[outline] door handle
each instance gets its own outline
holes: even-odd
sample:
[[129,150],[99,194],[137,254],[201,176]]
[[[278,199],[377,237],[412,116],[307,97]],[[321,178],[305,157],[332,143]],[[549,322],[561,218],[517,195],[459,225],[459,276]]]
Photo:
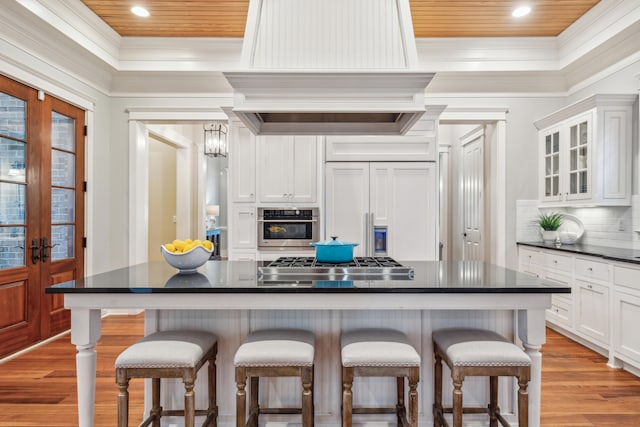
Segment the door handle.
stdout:
[[32,252],[31,254],[32,264],[36,264],[40,258],[39,254],[40,248],[38,244],[38,240],[37,238],[32,240],[30,248]]
[[59,244],[49,245],[48,238],[43,236],[42,241],[41,252],[41,256],[42,262],[46,262],[50,258],[50,254],[49,250],[55,247]]

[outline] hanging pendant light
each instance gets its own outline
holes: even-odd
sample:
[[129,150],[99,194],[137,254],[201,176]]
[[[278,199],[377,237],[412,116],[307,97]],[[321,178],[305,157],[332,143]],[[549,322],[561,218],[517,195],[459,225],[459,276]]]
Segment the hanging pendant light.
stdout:
[[213,123],[208,125],[204,124],[204,153],[206,156],[217,157],[226,157],[228,153],[227,136],[227,127],[223,124],[217,124]]

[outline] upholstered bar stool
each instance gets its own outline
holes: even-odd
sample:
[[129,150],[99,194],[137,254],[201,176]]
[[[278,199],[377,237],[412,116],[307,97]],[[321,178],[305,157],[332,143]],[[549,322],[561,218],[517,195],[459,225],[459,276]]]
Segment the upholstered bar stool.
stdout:
[[[267,330],[255,331],[247,336],[235,354],[234,360],[237,390],[236,395],[236,427],[254,426],[258,427],[259,414],[302,414],[302,427],[312,427],[314,422],[313,384],[314,368],[315,337],[312,332],[290,329]],[[291,377],[300,377],[302,385],[302,408],[277,408],[259,407],[259,377]],[[249,418],[247,422],[246,393],[246,378],[250,379],[250,395]]]
[[[531,374],[530,373],[531,360],[525,352],[496,332],[484,330],[455,328],[440,330],[433,333],[435,371],[434,376],[434,403],[433,414],[435,427],[448,426],[443,413],[453,413],[453,427],[462,427],[462,413],[489,413],[490,427],[498,427],[498,422],[505,427],[510,425],[500,413],[498,405],[498,376],[512,376],[517,378],[519,386],[518,397],[518,427],[528,427],[528,394],[527,389]],[[487,408],[463,408],[462,384],[466,376],[488,376],[490,380],[490,401]],[[442,360],[450,367],[453,384],[453,408],[442,408]]]
[[[152,408],[149,415],[140,426],[148,426],[159,427],[161,416],[185,416],[185,427],[195,427],[195,416],[206,415],[203,427],[213,427],[217,426],[216,375],[217,337],[213,334],[202,331],[177,330],[157,332],[147,336],[123,351],[117,358],[115,363],[118,391],[118,427],[127,427],[129,399],[128,385],[131,378],[152,378]],[[160,405],[160,378],[181,378],[185,386],[184,403],[184,410],[165,410]],[[208,361],[208,410],[196,410],[194,387],[198,370],[203,366]]]
[[[418,427],[418,397],[417,386],[420,374],[420,356],[410,343],[406,335],[398,331],[386,329],[364,329],[343,333],[341,337],[342,383],[342,427],[352,427],[352,414],[397,414],[398,426],[409,427]],[[397,406],[392,408],[353,407],[353,381],[355,376],[380,377],[396,377],[397,391]],[[409,410],[407,415],[405,403],[405,376],[409,386],[408,396]]]

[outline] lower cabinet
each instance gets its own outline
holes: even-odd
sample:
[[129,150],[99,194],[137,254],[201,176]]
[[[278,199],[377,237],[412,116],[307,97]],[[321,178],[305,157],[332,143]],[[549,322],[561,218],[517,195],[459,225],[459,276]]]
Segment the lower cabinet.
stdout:
[[553,326],[604,354],[608,353],[609,361],[617,360],[640,371],[640,334],[637,330],[640,326],[640,264],[626,262],[610,261],[603,258],[534,247],[519,246],[519,270],[554,283],[572,287],[572,294],[556,294],[552,296],[551,308],[546,311],[547,323]]
[[604,346],[609,345],[609,286],[576,279],[574,288],[575,292],[575,298],[574,298],[576,310],[575,321],[575,327],[576,331],[594,340],[598,343]]
[[231,259],[237,259],[233,253],[240,252],[235,249],[241,249],[253,250],[254,254],[253,259],[255,259],[255,253],[257,240],[256,209],[254,205],[234,204],[231,210],[231,216],[230,239],[232,252]]

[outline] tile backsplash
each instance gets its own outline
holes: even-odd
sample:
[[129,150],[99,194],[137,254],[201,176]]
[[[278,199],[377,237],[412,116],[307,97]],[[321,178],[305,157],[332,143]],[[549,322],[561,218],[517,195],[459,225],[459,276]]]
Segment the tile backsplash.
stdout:
[[580,219],[584,225],[585,231],[580,243],[594,245],[634,249],[640,249],[640,233],[633,230],[640,230],[640,196],[634,194],[631,207],[599,207],[577,208],[551,208],[539,207],[539,200],[517,200],[516,205],[517,224],[516,237],[517,241],[541,241],[541,235],[536,221],[540,213],[544,211],[557,211],[573,215]]

